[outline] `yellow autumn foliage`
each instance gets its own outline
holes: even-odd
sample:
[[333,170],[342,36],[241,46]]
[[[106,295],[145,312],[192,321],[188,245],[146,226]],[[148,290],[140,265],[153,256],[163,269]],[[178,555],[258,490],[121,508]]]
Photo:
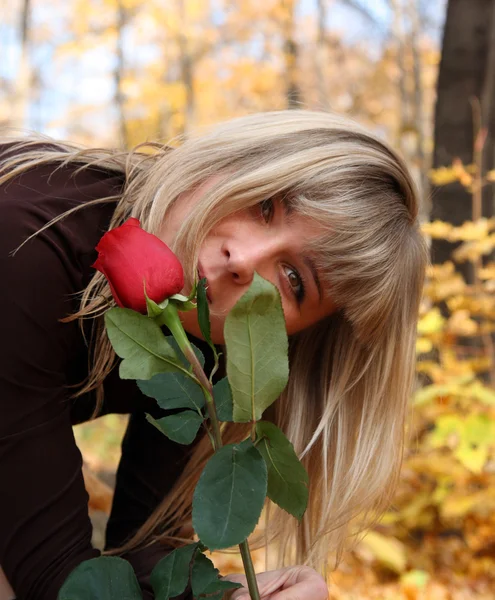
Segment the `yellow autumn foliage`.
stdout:
[[[402,479],[393,507],[380,522],[380,535],[402,542],[406,549],[407,571],[400,581],[426,581],[424,577],[435,572],[433,565],[445,560],[455,560],[455,569],[459,576],[491,577],[495,588],[495,517],[495,355],[494,350],[495,316],[495,261],[485,258],[495,250],[495,218],[463,223],[457,227],[441,220],[422,225],[423,232],[432,239],[443,239],[453,243],[461,242],[452,253],[452,260],[428,268],[418,325],[417,354],[418,387],[413,398],[414,412],[410,430],[410,443],[405,459]],[[477,171],[474,165],[464,166],[457,160],[451,167],[439,169],[430,174],[435,185],[447,185],[458,180],[471,195]],[[456,268],[456,264],[467,261],[471,263],[475,281],[467,282]],[[391,556],[390,545],[384,544],[375,549],[377,556],[387,547]],[[495,172],[490,170],[484,181],[495,181]],[[411,539],[419,536],[422,541],[420,545],[411,544]],[[451,532],[448,544],[442,536],[442,532]],[[393,562],[385,566],[393,571],[399,572]]]

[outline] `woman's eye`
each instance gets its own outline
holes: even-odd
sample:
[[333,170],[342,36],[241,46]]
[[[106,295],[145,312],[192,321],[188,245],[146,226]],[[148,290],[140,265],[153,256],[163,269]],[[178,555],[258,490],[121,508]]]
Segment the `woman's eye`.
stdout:
[[270,222],[273,216],[274,208],[273,199],[265,199],[259,205],[260,209],[260,213],[263,219],[266,223]]
[[284,266],[285,273],[291,289],[293,293],[299,304],[302,302],[305,296],[305,289],[304,282],[301,275],[294,269],[288,266]]

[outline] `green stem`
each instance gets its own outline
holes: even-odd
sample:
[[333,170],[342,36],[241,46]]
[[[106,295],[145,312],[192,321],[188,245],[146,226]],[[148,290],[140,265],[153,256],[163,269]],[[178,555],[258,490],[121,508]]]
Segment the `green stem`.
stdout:
[[251,600],[260,600],[260,596],[257,584],[256,576],[247,540],[246,540],[239,545],[239,546],[244,568],[248,584],[248,587],[251,598]]
[[202,381],[201,384],[206,401],[206,405],[208,413],[212,426],[214,442],[214,450],[220,449],[223,445],[221,435],[219,422],[217,417],[215,404],[213,398],[212,386],[208,380],[209,388],[206,388]]
[[163,324],[167,326],[177,343],[179,347],[188,360],[190,359],[187,355],[189,349],[197,360],[186,333],[180,320],[176,306],[170,301],[169,301],[166,307],[160,315],[155,319],[159,324]]
[[164,310],[158,318],[158,322],[167,326],[182,352],[191,365],[193,372],[197,379],[202,389],[205,396],[207,409],[213,431],[213,437],[215,442],[214,449],[222,448],[222,442],[219,424],[213,399],[213,389],[212,384],[204,372],[202,367],[195,353],[184,329],[178,313],[177,307],[170,301]]
[[214,366],[210,374],[209,379],[210,383],[212,383],[213,379],[213,378],[219,367],[219,359],[221,355],[221,353],[217,353],[215,348],[213,345],[214,353]]
[[[204,372],[184,330],[176,308],[173,302],[169,302],[167,306],[159,318],[160,322],[166,325],[169,329],[184,355],[191,365],[194,374],[198,380],[205,397],[208,414],[212,428],[212,435],[209,433],[215,451],[223,446],[218,418],[216,413],[216,409],[213,396],[213,385]],[[247,540],[246,540],[239,545],[240,551],[247,579],[249,592],[252,600],[260,600],[260,596],[253,564]]]

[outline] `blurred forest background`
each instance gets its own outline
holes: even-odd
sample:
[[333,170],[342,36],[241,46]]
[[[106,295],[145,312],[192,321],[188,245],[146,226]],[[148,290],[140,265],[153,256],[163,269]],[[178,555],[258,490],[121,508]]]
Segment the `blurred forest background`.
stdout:
[[[196,127],[253,111],[303,107],[335,110],[354,117],[393,143],[406,157],[423,192],[423,228],[431,243],[434,264],[429,271],[418,329],[418,387],[412,401],[410,436],[401,483],[393,505],[377,527],[351,550],[329,580],[331,599],[450,600],[495,597],[495,372],[494,349],[495,313],[495,0],[168,0],[1,0],[0,5],[0,127],[21,127],[89,145],[128,147],[147,140],[167,141]],[[111,483],[126,419],[111,415],[75,429],[87,466],[88,486],[96,485],[91,507],[95,525],[95,543],[100,545],[110,489],[95,483],[92,473]],[[223,573],[242,570],[237,556],[215,556]],[[256,554],[257,570],[264,570],[263,552]]]

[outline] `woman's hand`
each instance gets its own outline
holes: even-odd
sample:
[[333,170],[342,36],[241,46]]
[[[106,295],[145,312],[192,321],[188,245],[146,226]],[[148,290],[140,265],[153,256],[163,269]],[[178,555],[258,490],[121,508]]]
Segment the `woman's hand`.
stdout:
[[[328,600],[328,588],[324,579],[312,568],[305,566],[295,566],[272,571],[264,572],[257,575],[257,579],[261,600]],[[227,600],[249,600],[246,577],[242,573],[225,576],[224,579],[240,583],[246,587],[237,589],[226,596]]]

